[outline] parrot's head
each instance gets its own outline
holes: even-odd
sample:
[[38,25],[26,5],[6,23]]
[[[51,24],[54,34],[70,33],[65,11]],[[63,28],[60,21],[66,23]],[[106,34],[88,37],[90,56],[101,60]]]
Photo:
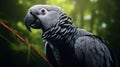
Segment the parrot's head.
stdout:
[[40,29],[45,30],[49,28],[58,22],[60,15],[63,11],[62,12],[62,8],[56,6],[46,5],[34,5],[36,6],[32,6],[28,11],[27,15],[25,17],[25,24],[28,30],[31,31],[30,27],[37,29]]

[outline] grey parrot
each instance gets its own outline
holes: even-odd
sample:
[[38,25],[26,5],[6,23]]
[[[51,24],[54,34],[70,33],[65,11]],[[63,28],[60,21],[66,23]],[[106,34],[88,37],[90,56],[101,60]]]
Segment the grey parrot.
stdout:
[[37,29],[41,29],[42,31],[42,38],[44,39],[45,43],[45,53],[48,60],[50,64],[52,64],[53,67],[115,67],[114,64],[114,60],[110,51],[106,46],[106,42],[101,38],[93,34],[82,29],[76,27],[74,23],[71,22],[71,18],[67,16],[64,12],[62,8],[56,6],[46,5],[33,5],[28,11],[28,12],[25,17],[25,24],[28,30],[31,31],[31,28]]

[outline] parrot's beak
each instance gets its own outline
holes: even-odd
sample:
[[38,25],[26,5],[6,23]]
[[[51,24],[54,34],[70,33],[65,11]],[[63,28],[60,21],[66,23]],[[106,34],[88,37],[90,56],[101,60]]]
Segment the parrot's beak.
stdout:
[[30,32],[31,32],[30,26],[31,27],[35,29],[39,29],[43,26],[41,26],[41,21],[39,17],[38,19],[38,16],[32,13],[32,10],[30,13],[29,11],[25,17],[25,21],[24,21],[27,28]]
[[31,28],[30,30],[31,25],[35,22],[35,18],[29,13],[25,16],[25,21],[24,21],[27,28],[31,33]]

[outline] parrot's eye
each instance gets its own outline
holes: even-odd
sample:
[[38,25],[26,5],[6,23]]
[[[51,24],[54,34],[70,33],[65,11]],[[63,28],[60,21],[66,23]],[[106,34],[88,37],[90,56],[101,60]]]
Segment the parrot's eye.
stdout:
[[45,8],[42,8],[40,11],[42,15],[45,15],[47,11]]

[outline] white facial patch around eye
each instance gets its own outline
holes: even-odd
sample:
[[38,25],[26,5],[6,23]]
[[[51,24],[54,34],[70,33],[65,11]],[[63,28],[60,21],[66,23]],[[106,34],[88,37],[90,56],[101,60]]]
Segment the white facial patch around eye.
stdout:
[[40,12],[43,16],[44,15],[48,12],[47,9],[43,8],[40,10]]

